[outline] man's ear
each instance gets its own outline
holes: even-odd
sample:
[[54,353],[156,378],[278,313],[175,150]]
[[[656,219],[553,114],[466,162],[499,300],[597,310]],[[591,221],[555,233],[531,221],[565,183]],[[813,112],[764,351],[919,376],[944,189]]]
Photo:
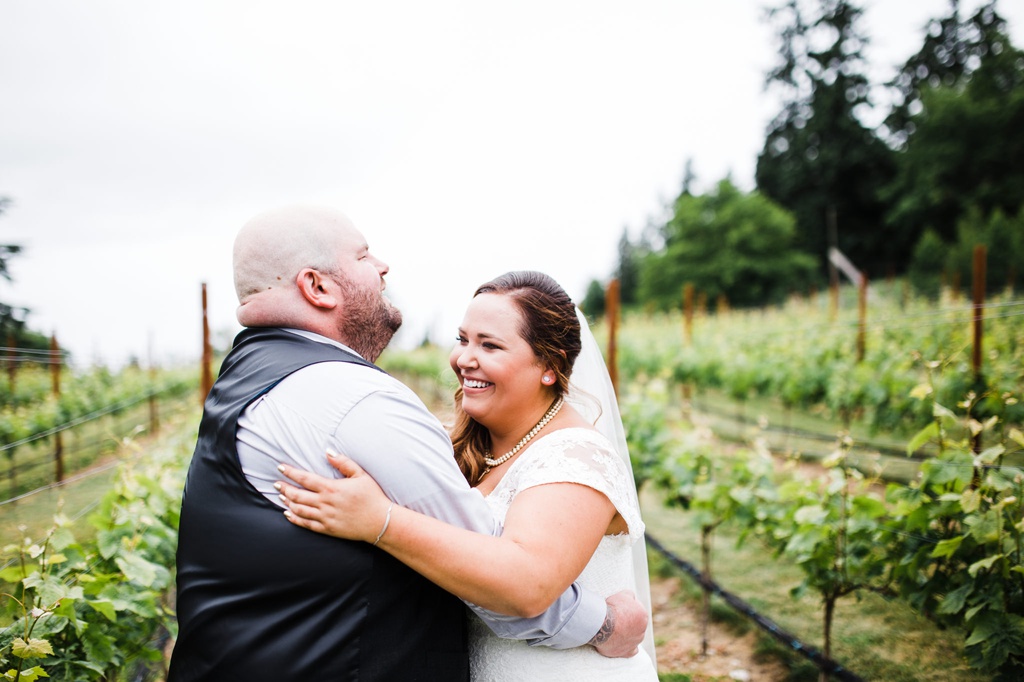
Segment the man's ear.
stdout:
[[296,286],[305,300],[315,307],[327,309],[332,309],[340,304],[336,294],[337,286],[333,280],[314,268],[305,268],[299,272],[296,278]]

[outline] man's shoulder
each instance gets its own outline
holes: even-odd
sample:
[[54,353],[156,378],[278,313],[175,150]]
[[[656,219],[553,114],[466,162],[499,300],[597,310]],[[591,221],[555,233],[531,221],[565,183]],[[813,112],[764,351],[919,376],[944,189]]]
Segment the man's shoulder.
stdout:
[[332,392],[336,391],[351,395],[362,395],[379,394],[417,403],[422,403],[414,392],[399,380],[373,366],[350,362],[338,361],[326,361],[312,364],[297,370],[285,380],[289,383],[307,386],[310,390],[318,393],[325,391]]

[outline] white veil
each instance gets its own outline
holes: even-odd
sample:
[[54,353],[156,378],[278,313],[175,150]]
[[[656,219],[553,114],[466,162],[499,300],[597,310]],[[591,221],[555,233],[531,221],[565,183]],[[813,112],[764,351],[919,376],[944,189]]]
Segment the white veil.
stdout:
[[[582,349],[574,364],[566,400],[604,435],[614,446],[626,465],[631,484],[629,488],[639,511],[639,506],[630,458],[614,388],[602,353],[582,311],[577,307],[577,316],[580,322]],[[648,566],[645,542],[635,542],[633,546],[633,563],[636,597],[648,610],[648,626],[643,646],[656,666]]]

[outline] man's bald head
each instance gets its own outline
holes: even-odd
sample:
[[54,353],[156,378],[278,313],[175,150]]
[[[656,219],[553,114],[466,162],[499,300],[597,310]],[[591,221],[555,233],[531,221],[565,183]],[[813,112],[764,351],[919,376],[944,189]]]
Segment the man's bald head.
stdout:
[[296,275],[304,268],[312,268],[326,272],[336,271],[336,255],[347,241],[363,240],[347,216],[333,209],[307,206],[290,206],[265,212],[258,215],[245,224],[236,237],[233,254],[234,281],[239,302],[243,303],[255,294],[272,290],[294,288]]
[[235,285],[239,301],[236,317],[243,327],[287,327],[307,330],[345,344],[370,361],[374,361],[401,325],[402,315],[383,294],[388,265],[371,253],[364,237],[344,214],[330,208],[293,206],[265,212],[246,223],[236,237],[233,256]]

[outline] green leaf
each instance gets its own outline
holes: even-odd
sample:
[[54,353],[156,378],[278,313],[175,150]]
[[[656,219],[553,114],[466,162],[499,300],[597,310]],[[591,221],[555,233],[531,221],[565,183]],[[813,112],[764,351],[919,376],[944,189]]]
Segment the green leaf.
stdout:
[[930,555],[932,557],[936,557],[952,556],[959,547],[964,539],[963,535],[954,538],[943,540],[937,543]]
[[1006,556],[1003,554],[997,554],[985,558],[972,564],[968,569],[968,573],[973,577],[975,577],[979,570],[988,569],[998,560]]
[[36,658],[54,655],[50,642],[44,639],[32,638],[28,640],[19,637],[14,639],[12,643],[12,653],[16,656],[23,659],[32,658]]
[[130,553],[122,557],[118,557],[115,562],[127,578],[132,582],[145,586],[150,586],[155,581],[157,574],[157,567],[137,553]]
[[97,542],[100,555],[105,559],[109,559],[115,555],[121,548],[121,534],[110,531],[102,531],[97,534]]
[[108,671],[102,666],[87,660],[74,661],[74,665],[80,668],[91,671],[96,674],[96,679],[101,679]]
[[972,646],[984,642],[994,635],[996,629],[989,620],[983,620],[974,627],[965,643],[965,646]]
[[947,408],[937,403],[933,404],[933,416],[949,420],[956,421],[957,417],[956,414]]
[[1002,519],[998,513],[991,511],[984,514],[971,516],[964,519],[964,524],[969,527],[969,535],[982,544],[994,542],[998,540],[1000,532]]
[[947,594],[943,599],[937,610],[940,614],[952,615],[961,611],[966,604],[966,600],[972,593],[974,589],[974,585],[971,581],[967,583]]
[[975,461],[976,465],[985,465],[995,463],[1005,452],[1005,447],[1000,444],[986,449],[975,457]]
[[962,620],[966,623],[971,623],[978,614],[990,608],[989,604],[982,602],[970,608],[965,612]]
[[75,606],[77,599],[69,597],[65,597],[58,602],[54,608],[53,613],[58,616],[67,618],[72,621],[76,617]]
[[62,553],[58,552],[53,554],[48,557],[47,562],[50,565],[54,565],[63,563],[67,561],[67,557]]
[[75,539],[71,530],[66,527],[59,527],[53,531],[50,541],[51,547],[57,550],[62,550],[75,543]]
[[49,676],[44,669],[38,666],[32,668],[27,670],[22,670],[18,675],[13,669],[4,675],[4,679],[21,682],[34,682],[42,677],[48,678]]
[[36,570],[36,567],[32,565],[28,566],[24,569],[19,565],[12,565],[0,571],[0,579],[4,582],[12,583],[16,584],[21,582],[25,576]]
[[915,435],[908,444],[906,450],[908,456],[913,455],[921,446],[930,441],[938,438],[939,434],[939,427],[938,423],[933,421]]
[[870,518],[878,518],[884,516],[887,510],[885,505],[880,501],[870,497],[864,496],[858,496],[853,498],[852,502],[853,508],[863,516]]
[[969,513],[975,512],[979,509],[982,498],[981,491],[976,489],[966,489],[960,497],[960,505],[964,512]]
[[805,505],[798,509],[794,514],[794,519],[798,524],[803,525],[808,524],[817,525],[823,522],[827,517],[827,511],[817,505]]
[[116,640],[111,636],[104,633],[95,628],[90,628],[83,639],[83,644],[89,661],[95,663],[103,665],[111,663],[115,659],[117,652]]
[[103,599],[99,599],[97,600],[87,600],[86,603],[96,611],[100,613],[112,622],[117,622],[117,611],[115,606],[111,601]]
[[918,400],[922,400],[933,393],[932,388],[929,384],[919,384],[910,391],[910,397]]

